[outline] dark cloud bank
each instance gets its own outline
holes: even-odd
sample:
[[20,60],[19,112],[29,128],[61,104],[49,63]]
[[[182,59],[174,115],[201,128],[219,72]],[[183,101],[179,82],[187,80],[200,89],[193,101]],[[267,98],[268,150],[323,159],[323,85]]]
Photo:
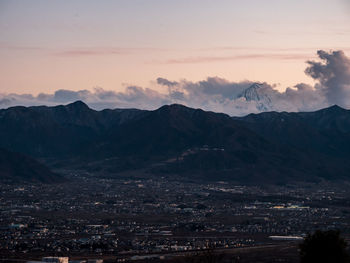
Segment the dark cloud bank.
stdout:
[[[336,104],[345,108],[350,108],[350,59],[346,57],[343,51],[335,51],[327,52],[320,50],[318,54],[320,61],[308,61],[305,73],[316,81],[316,85],[312,86],[302,83],[296,85],[292,88],[288,88],[283,92],[279,92],[274,86],[267,83],[260,83],[254,97],[247,98],[247,89],[255,83],[249,81],[237,82],[232,82],[216,77],[212,77],[202,81],[194,82],[183,80],[176,82],[161,78],[157,78],[157,85],[167,89],[166,93],[160,93],[154,89],[131,86],[127,87],[124,92],[108,91],[98,87],[92,91],[86,90],[74,91],[62,89],[57,91],[53,94],[40,94],[36,96],[28,94],[0,94],[0,108],[6,108],[11,106],[20,105],[28,106],[33,105],[53,105],[69,103],[80,99],[94,109],[115,108],[131,108],[154,109],[166,104],[178,103],[197,108],[219,112],[224,112],[231,115],[243,115],[264,110],[289,111],[310,111]],[[269,102],[266,108],[260,106],[267,101]]]

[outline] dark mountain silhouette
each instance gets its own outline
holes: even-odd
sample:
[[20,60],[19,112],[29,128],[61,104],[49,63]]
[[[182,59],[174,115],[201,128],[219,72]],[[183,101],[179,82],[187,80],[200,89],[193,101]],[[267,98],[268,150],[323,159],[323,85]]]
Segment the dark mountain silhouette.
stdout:
[[311,113],[279,113],[273,112],[251,115],[241,118],[233,118],[227,115],[189,108],[181,105],[164,106],[154,111],[147,111],[132,109],[121,109],[97,111],[91,109],[80,101],[65,106],[47,107],[14,107],[0,111],[0,147],[20,152],[47,160],[47,164],[74,169],[85,169],[98,174],[109,173],[113,174],[138,169],[145,173],[162,174],[179,177],[221,180],[234,180],[246,182],[284,183],[290,181],[316,181],[322,179],[346,179],[348,167],[343,158],[350,153],[349,146],[350,117],[347,110],[335,107]]
[[0,110],[0,147],[6,148],[37,157],[66,157],[78,154],[86,150],[89,145],[105,134],[108,129],[121,124],[131,118],[142,112],[138,110],[114,110],[94,111],[81,101],[64,106],[48,107],[44,106],[34,107],[14,107],[4,110]]
[[64,179],[60,176],[50,171],[47,167],[33,159],[25,155],[5,150],[0,148],[0,181],[14,182],[23,181],[44,182],[46,183],[59,182]]
[[269,112],[258,114],[251,114],[241,118],[233,118],[243,122],[246,127],[262,135],[267,139],[290,146],[309,153],[320,153],[328,156],[332,156],[342,158],[346,157],[350,155],[350,111],[335,105],[328,108],[313,112],[288,113],[286,112]]
[[237,122],[232,120],[228,115],[208,112],[198,109],[194,109],[179,105],[173,105],[169,106],[164,106],[154,111],[150,111],[142,115],[142,117],[136,118],[122,125],[110,130],[108,140],[115,151],[127,154],[173,155],[189,148],[209,145],[212,147],[230,148],[238,150],[255,150],[259,148],[268,147],[269,143],[241,125]]

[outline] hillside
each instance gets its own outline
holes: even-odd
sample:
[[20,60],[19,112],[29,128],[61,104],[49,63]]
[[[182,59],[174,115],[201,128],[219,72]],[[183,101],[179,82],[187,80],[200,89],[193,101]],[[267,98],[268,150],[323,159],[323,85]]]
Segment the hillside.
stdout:
[[30,157],[17,153],[5,150],[0,148],[0,181],[13,182],[25,181],[38,182],[50,183],[55,182],[59,182],[63,180],[63,178],[57,174],[53,173],[52,171],[42,164]]

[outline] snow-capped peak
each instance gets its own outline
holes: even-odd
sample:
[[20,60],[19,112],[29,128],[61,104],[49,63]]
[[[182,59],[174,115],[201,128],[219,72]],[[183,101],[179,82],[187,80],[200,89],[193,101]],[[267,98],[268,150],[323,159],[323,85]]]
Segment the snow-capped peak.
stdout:
[[242,92],[238,97],[241,97],[246,99],[244,100],[251,102],[255,102],[256,104],[256,108],[260,111],[267,111],[272,110],[272,102],[269,96],[263,93],[262,84],[256,83],[255,83],[249,87]]

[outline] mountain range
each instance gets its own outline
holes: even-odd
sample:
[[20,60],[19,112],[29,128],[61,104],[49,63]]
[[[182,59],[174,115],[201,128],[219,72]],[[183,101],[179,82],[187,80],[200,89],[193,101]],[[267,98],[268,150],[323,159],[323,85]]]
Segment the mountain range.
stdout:
[[[240,117],[231,117],[225,114],[208,112],[179,105],[167,105],[153,111],[133,109],[120,109],[95,111],[82,102],[78,101],[71,104],[52,107],[41,106],[37,107],[16,107],[0,110],[0,147],[26,156],[35,162],[33,158],[39,159],[52,169],[75,169],[84,170],[97,176],[104,175],[116,176],[123,174],[141,173],[145,175],[166,175],[176,178],[184,178],[192,180],[231,180],[244,183],[276,183],[281,184],[289,182],[304,181],[316,182],[322,180],[349,180],[348,170],[350,166],[346,161],[350,154],[350,111],[335,106],[314,112],[297,113],[277,112],[268,112]],[[261,96],[253,90],[241,96]],[[49,181],[53,173],[45,172]],[[258,98],[268,103],[268,98]],[[20,158],[12,163],[22,162]],[[37,176],[39,181],[43,180],[42,176]]]

